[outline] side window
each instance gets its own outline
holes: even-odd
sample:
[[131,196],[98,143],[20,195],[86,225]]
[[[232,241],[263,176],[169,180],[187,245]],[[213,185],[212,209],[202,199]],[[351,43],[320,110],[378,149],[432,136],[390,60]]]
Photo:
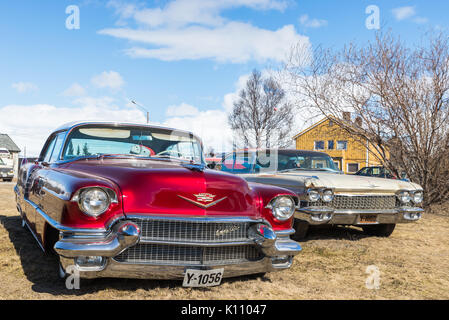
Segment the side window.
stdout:
[[360,170],[360,175],[368,175],[369,170],[370,168],[368,167],[366,167]]
[[375,176],[381,176],[382,174],[381,169],[378,167],[373,167],[372,170],[372,175]]
[[49,162],[53,162],[58,160],[58,156],[62,147],[63,141],[65,136],[65,132],[58,134],[56,140],[51,157]]
[[43,162],[50,162],[50,158],[53,151],[56,139],[56,136],[54,136],[51,140],[46,149],[42,159]]

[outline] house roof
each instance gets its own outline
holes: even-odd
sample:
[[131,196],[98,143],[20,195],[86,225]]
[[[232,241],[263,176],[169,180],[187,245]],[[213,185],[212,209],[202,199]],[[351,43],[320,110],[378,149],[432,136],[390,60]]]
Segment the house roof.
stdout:
[[10,137],[6,134],[0,134],[0,148],[5,148],[10,152],[20,152],[21,150],[19,148]]
[[326,117],[322,119],[314,124],[310,126],[293,137],[294,140],[300,136],[304,134],[317,126],[326,121],[330,119],[332,117]]

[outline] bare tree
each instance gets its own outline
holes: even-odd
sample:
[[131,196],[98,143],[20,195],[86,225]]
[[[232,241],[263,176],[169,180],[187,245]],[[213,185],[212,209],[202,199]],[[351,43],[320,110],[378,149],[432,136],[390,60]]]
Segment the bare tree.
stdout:
[[[408,47],[391,33],[383,34],[379,33],[374,41],[362,48],[352,44],[337,52],[320,48],[315,49],[310,64],[306,67],[300,67],[303,62],[302,52],[293,49],[286,67],[287,72],[296,96],[323,116],[331,117],[345,130],[365,145],[368,141],[374,148],[373,153],[384,165],[397,174],[404,170],[412,181],[419,183],[425,190],[425,205],[449,199],[449,42],[447,36],[430,34],[426,42],[413,48]],[[343,112],[351,112],[358,124],[343,118]]]
[[259,71],[254,70],[251,74],[246,84],[246,87],[239,92],[239,99],[235,103],[232,111],[228,118],[229,124],[236,134],[241,140],[241,144],[246,147],[253,147],[257,148],[266,147],[284,147],[291,143],[291,139],[290,134],[293,121],[292,105],[286,101],[285,93],[277,81],[271,77],[264,79]]

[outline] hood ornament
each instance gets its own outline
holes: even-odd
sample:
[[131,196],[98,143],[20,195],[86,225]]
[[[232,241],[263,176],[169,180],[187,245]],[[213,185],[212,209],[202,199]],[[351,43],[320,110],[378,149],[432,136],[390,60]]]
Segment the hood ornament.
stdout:
[[198,194],[194,194],[195,198],[196,196],[196,201],[192,199],[187,198],[180,195],[176,195],[179,197],[204,209],[208,208],[222,201],[228,197],[226,196],[215,201],[212,200],[217,196],[209,193],[200,193]]

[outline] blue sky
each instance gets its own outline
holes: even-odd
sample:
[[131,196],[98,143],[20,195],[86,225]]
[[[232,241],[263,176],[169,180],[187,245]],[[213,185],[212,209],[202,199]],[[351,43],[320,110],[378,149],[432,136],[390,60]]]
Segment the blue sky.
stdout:
[[[374,37],[374,31],[366,28],[365,21],[368,16],[365,12],[366,6],[375,5],[379,8],[381,29],[390,29],[410,45],[419,41],[426,30],[437,29],[447,33],[448,23],[444,13],[449,11],[449,1],[337,1],[241,0],[215,1],[203,0],[147,1],[93,0],[49,1],[18,0],[0,2],[0,32],[2,44],[0,54],[0,132],[10,134],[22,149],[26,146],[29,153],[36,155],[49,131],[68,120],[99,119],[146,121],[141,111],[129,103],[129,99],[134,99],[149,109],[151,122],[192,130],[204,138],[205,143],[219,149],[226,148],[231,135],[225,120],[238,91],[244,83],[246,75],[255,67],[262,70],[279,66],[285,53],[296,42],[338,48],[351,41],[362,44]],[[66,29],[66,7],[75,4],[80,10],[80,29]]]

